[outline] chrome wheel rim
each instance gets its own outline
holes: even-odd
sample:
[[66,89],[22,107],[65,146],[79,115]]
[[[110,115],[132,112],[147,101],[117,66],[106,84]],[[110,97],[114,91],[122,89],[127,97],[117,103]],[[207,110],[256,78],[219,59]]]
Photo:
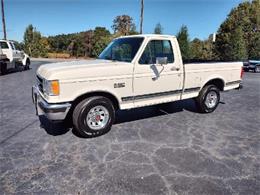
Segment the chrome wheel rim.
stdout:
[[91,129],[95,130],[99,130],[106,126],[109,120],[109,113],[107,109],[103,106],[99,105],[100,106],[96,106],[91,109],[90,110],[87,115],[86,120],[87,124]]
[[214,91],[210,91],[207,95],[205,101],[205,105],[209,108],[214,108],[216,106],[218,99],[217,93]]

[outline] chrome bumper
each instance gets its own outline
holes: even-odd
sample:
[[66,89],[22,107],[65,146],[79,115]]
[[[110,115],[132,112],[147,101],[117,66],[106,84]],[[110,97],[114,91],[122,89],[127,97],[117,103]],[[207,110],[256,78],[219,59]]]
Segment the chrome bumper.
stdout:
[[42,97],[39,91],[38,86],[33,86],[32,89],[32,99],[35,106],[36,111],[36,115],[44,115],[50,120],[64,120],[66,117],[68,113],[71,106],[71,104],[69,103],[63,103],[51,104],[46,102]]

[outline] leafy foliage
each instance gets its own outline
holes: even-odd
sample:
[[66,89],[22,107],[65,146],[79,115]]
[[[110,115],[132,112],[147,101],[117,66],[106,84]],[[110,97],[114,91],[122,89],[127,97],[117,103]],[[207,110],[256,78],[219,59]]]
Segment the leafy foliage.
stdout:
[[252,59],[260,59],[260,0],[254,0],[252,1],[247,1],[240,4],[236,8],[232,9],[226,20],[222,23],[218,31],[216,42],[216,48],[215,52],[221,60],[242,60],[247,58]]
[[214,52],[213,53],[214,48],[213,39],[213,35],[211,35],[205,40],[201,40],[197,38],[194,39],[190,44],[190,58],[194,60],[211,60],[216,59]]
[[117,16],[113,21],[112,29],[113,29],[115,34],[125,35],[134,34],[136,33],[136,27],[134,23],[133,24],[133,20],[132,17],[131,17],[127,15],[119,15],[121,16]]
[[243,32],[241,27],[240,26],[235,29],[233,34],[231,36],[231,40],[230,47],[231,45],[230,55],[230,59],[233,60],[246,60],[248,58],[248,54],[245,41],[243,37]]
[[182,55],[183,60],[187,60],[190,59],[190,45],[188,30],[187,26],[185,26],[183,25],[180,30],[177,34],[177,37],[179,44]]
[[163,28],[160,23],[157,23],[154,30],[154,34],[163,34]]
[[133,22],[131,17],[126,15],[122,16],[118,16],[115,18],[113,27],[116,32],[114,35],[111,35],[109,31],[104,27],[97,27],[93,30],[89,30],[84,32],[56,35],[57,36],[42,37],[40,33],[30,24],[26,29],[24,35],[24,48],[27,53],[31,56],[36,57],[47,57],[48,51],[56,55],[60,53],[64,54],[64,57],[68,55],[78,57],[97,57],[113,38],[123,35],[130,34],[128,35],[137,34],[135,25]]
[[47,55],[48,48],[49,46],[48,41],[47,39],[42,37],[40,32],[36,30],[37,29],[32,26],[34,25],[29,25],[26,29],[24,35],[24,48],[27,53],[31,56],[36,57],[46,57]]
[[102,27],[96,27],[94,31],[93,40],[94,42],[92,52],[92,56],[97,57],[102,51],[109,43],[111,40],[111,35],[109,31],[106,28]]

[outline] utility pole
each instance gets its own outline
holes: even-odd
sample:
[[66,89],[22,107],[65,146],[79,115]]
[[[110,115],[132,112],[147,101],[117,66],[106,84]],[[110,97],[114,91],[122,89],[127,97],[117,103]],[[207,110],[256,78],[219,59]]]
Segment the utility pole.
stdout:
[[143,32],[143,16],[144,4],[144,0],[141,0],[141,9],[140,22],[140,34],[144,33]]
[[1,0],[1,4],[2,16],[2,23],[3,27],[4,39],[6,40],[7,39],[6,30],[5,20],[4,9],[4,0]]

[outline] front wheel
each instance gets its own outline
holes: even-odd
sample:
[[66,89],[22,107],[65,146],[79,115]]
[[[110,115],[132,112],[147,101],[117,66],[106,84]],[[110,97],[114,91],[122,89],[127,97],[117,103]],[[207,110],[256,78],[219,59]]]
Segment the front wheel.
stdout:
[[94,96],[96,97],[91,97],[81,101],[75,108],[73,112],[73,124],[75,128],[75,129],[81,136],[86,137],[93,137],[101,135],[106,133],[110,130],[115,118],[115,110],[113,105],[111,101],[108,99],[104,97],[98,96]]
[[207,85],[200,91],[199,95],[195,100],[198,110],[202,113],[210,113],[214,111],[217,107],[219,103],[220,99],[220,93],[218,88],[214,85]]
[[2,75],[6,74],[7,70],[7,64],[5,63],[1,63],[0,66],[0,75]]

